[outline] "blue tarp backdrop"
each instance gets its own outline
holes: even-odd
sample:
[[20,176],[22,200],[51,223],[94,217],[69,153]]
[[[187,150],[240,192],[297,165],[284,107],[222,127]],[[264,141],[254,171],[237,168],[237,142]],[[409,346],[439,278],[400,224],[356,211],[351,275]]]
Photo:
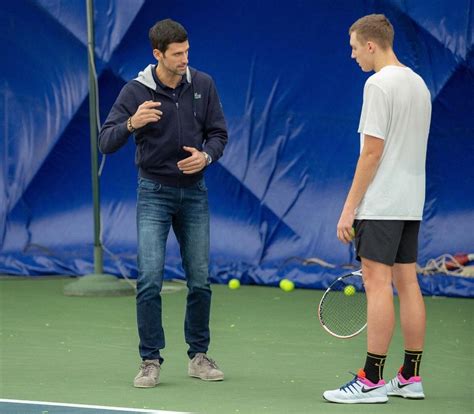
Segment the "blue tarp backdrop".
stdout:
[[[341,270],[302,265],[296,258],[316,257],[337,265],[355,263],[352,250],[337,241],[335,227],[354,171],[359,151],[358,123],[366,75],[350,57],[348,27],[360,16],[374,12],[387,14],[395,28],[395,50],[400,60],[424,77],[432,95],[433,113],[427,161],[427,197],[420,239],[419,264],[445,253],[474,252],[474,16],[472,0],[302,1],[241,0],[224,2],[215,0],[161,2],[149,0],[95,0],[96,47],[95,52],[100,98],[100,113],[102,122],[123,85],[153,60],[147,30],[158,20],[169,17],[181,22],[190,33],[190,65],[211,74],[216,82],[229,126],[230,139],[223,158],[206,172],[211,204],[211,276],[219,283],[238,276],[246,283],[275,284],[283,276],[292,277],[300,287],[325,287]],[[22,0],[2,3],[0,14],[0,40],[4,45],[0,79],[2,123],[0,153],[0,273],[37,275],[46,274],[86,274],[93,270],[93,227],[88,108],[87,30],[85,1],[65,0]],[[137,171],[134,165],[134,144],[131,138],[127,146],[107,158],[101,179],[102,240],[109,253],[104,256],[106,272],[136,276],[135,204]],[[465,277],[422,277],[423,291],[428,294],[474,296],[473,282]],[[176,240],[170,236],[166,277],[183,277]]]

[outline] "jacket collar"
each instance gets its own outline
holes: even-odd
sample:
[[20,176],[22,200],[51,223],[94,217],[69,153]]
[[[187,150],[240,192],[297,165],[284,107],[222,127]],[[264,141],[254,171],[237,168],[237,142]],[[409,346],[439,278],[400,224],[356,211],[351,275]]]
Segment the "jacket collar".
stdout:
[[[156,91],[157,84],[154,78],[153,73],[157,65],[149,64],[144,70],[139,72],[138,76],[134,80],[139,82],[151,89]],[[192,83],[192,74],[189,65],[186,69],[186,73],[185,78],[187,83],[190,84]]]

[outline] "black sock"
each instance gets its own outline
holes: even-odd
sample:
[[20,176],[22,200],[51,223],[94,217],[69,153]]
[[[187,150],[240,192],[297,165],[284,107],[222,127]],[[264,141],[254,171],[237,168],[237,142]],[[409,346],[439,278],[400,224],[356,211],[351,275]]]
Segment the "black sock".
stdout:
[[374,383],[378,383],[383,377],[383,371],[386,358],[386,355],[379,355],[368,352],[365,364],[364,370],[367,379]]
[[408,379],[414,376],[419,376],[419,370],[423,351],[417,351],[405,350],[405,357],[403,366],[401,372],[402,376],[406,379]]

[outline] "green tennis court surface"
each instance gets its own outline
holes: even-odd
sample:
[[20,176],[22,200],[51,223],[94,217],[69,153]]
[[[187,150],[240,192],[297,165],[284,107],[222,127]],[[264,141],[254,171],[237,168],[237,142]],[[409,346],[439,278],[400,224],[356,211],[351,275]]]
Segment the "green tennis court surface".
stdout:
[[33,401],[26,401],[4,400],[0,399],[0,413],[5,414],[88,414],[140,414],[144,413],[153,414],[186,414],[173,411],[164,411],[141,409],[127,409],[115,407],[107,407],[80,405]]
[[[124,407],[124,413],[140,412],[144,409],[208,414],[367,413],[473,413],[474,329],[472,299],[425,298],[428,316],[426,345],[421,370],[427,400],[415,401],[392,398],[384,405],[338,405],[325,402],[321,395],[324,390],[338,387],[352,378],[348,371],[356,372],[365,360],[365,334],[350,340],[337,340],[326,333],[319,325],[316,312],[323,291],[297,290],[286,293],[277,288],[246,286],[231,291],[225,286],[214,286],[211,327],[212,335],[210,354],[224,371],[227,378],[222,382],[211,383],[189,378],[187,374],[187,359],[183,333],[186,289],[163,295],[163,318],[166,335],[165,362],[160,376],[161,384],[154,389],[136,389],[131,385],[139,366],[134,297],[102,298],[86,298],[66,297],[62,294],[63,285],[71,279],[57,278],[0,278],[0,398],[30,401],[46,401],[104,407],[93,410],[85,408],[0,404],[0,414],[11,414],[7,409],[19,409],[13,413],[114,413],[106,407]],[[400,331],[397,327],[386,364],[385,379],[389,380],[397,371],[403,360],[403,344]]]

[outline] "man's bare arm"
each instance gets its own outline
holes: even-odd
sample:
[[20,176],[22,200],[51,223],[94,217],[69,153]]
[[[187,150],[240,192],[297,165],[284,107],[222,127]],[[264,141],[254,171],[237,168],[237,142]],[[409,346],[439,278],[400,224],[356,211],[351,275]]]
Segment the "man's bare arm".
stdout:
[[364,145],[358,161],[352,184],[344,205],[337,227],[337,236],[343,243],[349,243],[353,237],[352,230],[355,214],[355,210],[361,201],[365,194],[369,185],[375,176],[384,148],[384,140],[370,135],[364,135]]

